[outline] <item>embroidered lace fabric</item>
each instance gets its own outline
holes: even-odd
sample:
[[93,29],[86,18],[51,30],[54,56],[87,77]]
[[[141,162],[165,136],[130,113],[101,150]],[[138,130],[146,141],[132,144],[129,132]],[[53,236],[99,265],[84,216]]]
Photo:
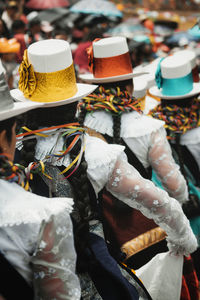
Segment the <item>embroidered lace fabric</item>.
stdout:
[[[171,149],[166,138],[166,132],[163,126],[164,122],[158,123],[153,118],[151,123],[148,117],[142,116],[135,112],[122,114],[121,125],[121,135],[126,143],[146,168],[147,168],[151,165],[164,187],[171,197],[175,197],[181,204],[188,200],[188,194],[186,182],[172,156]],[[105,112],[94,112],[96,113],[87,115],[85,124],[102,133],[107,133],[108,135],[112,135],[112,129],[113,123],[111,115]],[[104,122],[102,119],[104,116]]]
[[47,221],[52,214],[57,214],[64,210],[66,210],[69,214],[72,210],[73,200],[70,198],[53,198],[51,199],[44,197],[39,196],[26,191],[15,183],[9,183],[4,180],[0,180],[0,188],[1,192],[0,197],[0,227],[10,226],[24,224],[31,224],[31,223],[40,225],[43,220]]
[[34,277],[33,280],[38,299],[49,299],[62,300],[60,299],[76,300],[80,299],[80,288],[78,279],[75,273],[75,267],[76,257],[73,240],[72,225],[70,216],[62,213],[56,216],[52,216],[48,222],[43,223],[39,236],[39,240],[37,248],[33,255],[32,260]]
[[151,145],[148,154],[148,159],[150,163],[164,187],[170,196],[178,200],[181,204],[188,200],[188,191],[186,182],[182,174],[179,169],[180,169],[173,158],[171,148],[166,138],[164,127],[158,132],[156,132],[151,135]]
[[[169,250],[176,254],[184,254],[186,255],[196,250],[197,242],[187,219],[183,213],[180,204],[174,199],[169,197],[166,192],[155,187],[153,183],[147,180],[144,180],[136,170],[127,163],[125,154],[123,152],[124,147],[117,145],[110,145],[95,137],[86,136],[86,142],[85,159],[88,165],[87,173],[97,195],[104,186],[117,198],[130,206],[140,210],[146,217],[153,219],[161,228],[165,230],[169,237],[167,237]],[[47,140],[45,149],[48,151],[52,147]]]
[[68,299],[76,300],[80,299],[80,287],[78,279],[75,273],[76,255],[74,245],[71,220],[69,214],[72,210],[73,201],[69,198],[54,198],[50,199],[29,193],[16,184],[0,180],[0,187],[1,191],[0,200],[0,250],[8,260],[31,285],[33,282],[38,295],[37,299]]
[[137,171],[125,161],[121,159],[117,161],[113,171],[106,186],[107,189],[116,197],[131,207],[139,210],[147,217],[153,219],[160,227],[166,231],[167,235],[168,247],[171,252],[176,255],[187,255],[195,251],[197,247],[197,241],[190,227],[188,220],[183,213],[180,204],[174,198],[170,198],[166,192],[160,189],[155,187],[151,181],[143,179]]

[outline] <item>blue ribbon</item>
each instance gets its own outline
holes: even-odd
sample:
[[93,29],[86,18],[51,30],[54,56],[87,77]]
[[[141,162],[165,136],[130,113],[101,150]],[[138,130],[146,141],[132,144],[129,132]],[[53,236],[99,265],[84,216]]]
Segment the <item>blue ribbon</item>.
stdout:
[[155,80],[158,88],[160,89],[162,87],[162,83],[163,79],[161,72],[161,63],[164,59],[165,58],[161,58],[157,66],[156,72],[155,75]]

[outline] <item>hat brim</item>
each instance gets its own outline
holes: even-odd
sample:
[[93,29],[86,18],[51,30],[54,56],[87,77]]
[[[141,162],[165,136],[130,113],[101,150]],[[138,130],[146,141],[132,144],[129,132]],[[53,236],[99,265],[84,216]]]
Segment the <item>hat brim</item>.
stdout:
[[24,113],[33,109],[34,109],[38,108],[42,106],[42,103],[31,102],[29,101],[30,102],[18,103],[20,102],[15,102],[13,107],[10,109],[1,111],[0,114],[0,121],[2,121],[16,116]]
[[147,74],[150,74],[147,72],[137,72],[139,73],[133,72],[135,73],[132,73],[116,76],[100,78],[95,78],[93,74],[91,73],[81,74],[80,73],[78,77],[85,82],[92,83],[107,83],[111,82],[122,81],[130,79],[136,77]]
[[196,95],[200,93],[200,83],[193,83],[193,87],[192,91],[184,95],[175,96],[171,95],[173,96],[167,96],[162,94],[162,89],[158,89],[158,87],[156,86],[152,86],[154,87],[150,88],[149,92],[154,96],[158,97],[162,99],[170,100],[177,99],[183,99],[191,97]]
[[11,96],[17,101],[27,103],[39,103],[43,105],[40,107],[54,107],[69,104],[77,101],[88,95],[94,91],[98,86],[97,85],[83,84],[78,83],[77,86],[78,91],[77,92],[74,96],[67,99],[59,100],[61,101],[49,102],[34,102],[29,99],[24,97],[23,93],[18,89],[14,89],[9,92],[11,92]]

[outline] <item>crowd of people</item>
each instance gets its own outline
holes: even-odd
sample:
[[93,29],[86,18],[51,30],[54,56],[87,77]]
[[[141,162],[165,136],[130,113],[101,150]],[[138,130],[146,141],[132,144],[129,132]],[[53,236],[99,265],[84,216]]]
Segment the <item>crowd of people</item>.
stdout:
[[[81,15],[71,28],[42,21],[37,12],[26,11],[24,1],[6,3],[0,22],[0,208],[0,255],[1,271],[0,300],[20,299],[117,300],[199,300],[200,258],[200,103],[199,53],[198,42],[180,41],[176,46],[165,43],[165,39],[154,33],[154,22],[146,16],[138,16],[140,24],[148,30],[148,34],[129,39],[122,36],[109,37],[108,28],[114,27],[119,20],[112,21],[102,17],[95,17],[87,20]],[[196,34],[200,30],[197,23]]]

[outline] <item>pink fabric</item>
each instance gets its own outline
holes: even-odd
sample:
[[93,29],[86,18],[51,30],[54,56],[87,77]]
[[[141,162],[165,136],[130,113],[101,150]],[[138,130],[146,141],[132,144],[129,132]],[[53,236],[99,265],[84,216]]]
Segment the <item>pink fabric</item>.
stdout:
[[88,60],[88,56],[86,50],[92,43],[93,42],[88,41],[86,42],[84,42],[80,43],[74,54],[74,62],[77,66],[78,65],[80,73],[81,72],[89,72]]

